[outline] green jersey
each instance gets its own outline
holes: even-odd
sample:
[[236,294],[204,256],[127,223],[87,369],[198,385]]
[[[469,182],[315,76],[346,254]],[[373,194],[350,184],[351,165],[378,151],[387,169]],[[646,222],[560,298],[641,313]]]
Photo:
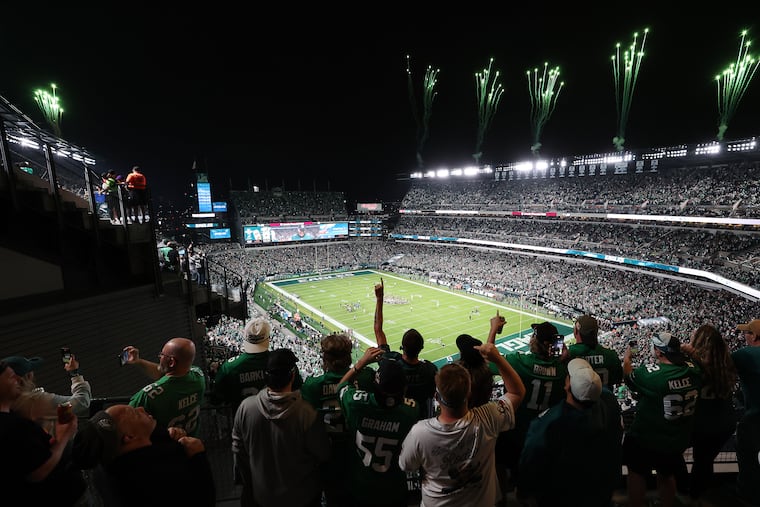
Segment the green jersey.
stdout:
[[417,363],[413,364],[407,362],[400,353],[391,350],[387,344],[380,347],[385,351],[384,357],[398,360],[402,365],[405,375],[407,383],[406,392],[406,396],[415,400],[419,409],[419,418],[424,419],[435,415],[434,410],[435,378],[438,368],[435,364],[423,359],[419,359]]
[[419,409],[413,399],[405,398],[403,403],[393,407],[386,407],[378,403],[374,393],[358,389],[347,381],[339,385],[339,399],[346,423],[355,444],[354,450],[348,461],[351,492],[354,498],[362,499],[365,505],[405,505],[408,496],[407,475],[400,469],[398,461],[402,443],[411,428],[418,420]]
[[[327,489],[345,494],[345,480],[346,474],[349,469],[347,464],[354,446],[351,435],[345,425],[345,421],[338,397],[338,387],[341,380],[348,368],[343,373],[335,372],[327,372],[322,375],[309,377],[304,382],[300,390],[303,399],[311,404],[318,412],[325,424],[331,446],[331,456],[325,467],[323,475]],[[363,390],[369,390],[373,387],[374,372],[373,368],[365,367],[357,372],[354,377],[354,385]]]
[[189,436],[197,436],[198,432],[200,411],[206,387],[206,379],[201,369],[194,365],[185,376],[173,376],[165,375],[158,380],[135,393],[128,404],[133,407],[144,407],[145,411],[154,417],[159,425],[163,427],[170,427],[174,426],[184,428]]
[[746,346],[733,352],[731,356],[739,375],[740,384],[744,399],[745,407],[745,416],[751,416],[760,414],[760,347]]
[[695,408],[702,385],[700,369],[690,362],[683,365],[667,364],[642,365],[625,377],[625,381],[631,390],[639,394],[634,419],[628,432],[636,437],[638,442],[651,449],[669,452],[683,452],[689,445],[693,425]]
[[542,412],[565,398],[564,384],[567,373],[566,365],[557,358],[543,359],[536,355],[531,353],[512,352],[504,356],[520,377],[526,389],[526,394],[520,406],[516,408],[515,414],[516,424],[514,436],[524,439],[531,421],[537,417]]
[[616,351],[605,347],[599,344],[593,348],[583,343],[580,343],[569,346],[569,359],[578,358],[585,359],[602,379],[602,383],[612,390],[614,386],[623,382],[623,377],[622,362]]
[[[220,366],[216,374],[211,398],[211,402],[215,404],[226,403],[236,408],[245,397],[256,394],[265,387],[267,382],[266,369],[269,351],[258,353],[244,353],[229,359]],[[295,390],[299,389],[302,383],[302,376],[297,372],[292,389]]]

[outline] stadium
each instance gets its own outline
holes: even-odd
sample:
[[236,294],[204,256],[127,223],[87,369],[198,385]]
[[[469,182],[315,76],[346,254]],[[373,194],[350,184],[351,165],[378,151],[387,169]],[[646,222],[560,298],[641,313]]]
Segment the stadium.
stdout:
[[[299,358],[298,369],[303,377],[323,374],[320,338],[342,332],[353,338],[355,360],[376,343],[373,328],[375,285],[384,280],[385,330],[391,350],[400,350],[403,332],[415,327],[426,340],[420,357],[440,367],[460,359],[455,338],[465,332],[485,341],[491,317],[502,314],[507,324],[495,343],[503,354],[528,351],[533,324],[552,321],[571,346],[574,319],[587,313],[599,320],[600,342],[622,355],[630,340],[649,344],[653,335],[665,329],[685,343],[696,328],[708,322],[720,330],[732,351],[744,346],[737,325],[758,317],[760,294],[760,148],[756,137],[507,163],[499,165],[411,172],[402,177],[409,189],[400,202],[361,203],[348,210],[343,192],[254,188],[216,195],[207,170],[193,168],[192,212],[172,219],[151,203],[148,223],[127,221],[126,195],[119,195],[122,222],[114,224],[102,210],[97,156],[45,131],[10,102],[0,96],[3,226],[2,254],[6,280],[0,326],[3,355],[52,357],[64,345],[76,351],[96,394],[90,412],[125,400],[144,385],[144,378],[128,368],[116,369],[115,357],[126,344],[155,353],[169,336],[188,336],[197,346],[196,364],[206,372],[211,391],[216,367],[241,353],[243,328],[249,320],[263,315],[275,322],[271,348],[291,348]],[[201,410],[201,433],[215,471],[218,505],[237,505],[239,486],[231,482],[230,409],[204,403]],[[67,392],[56,362],[48,359],[37,372],[38,382],[52,392]],[[731,438],[715,461],[721,476],[730,483],[738,468]],[[636,398],[623,387],[615,392],[628,424],[636,410]],[[636,357],[637,365],[653,360],[646,353]],[[736,397],[735,413],[743,413],[742,399]],[[493,395],[499,396],[504,386],[497,381]],[[176,250],[176,257],[165,256],[161,249]]]

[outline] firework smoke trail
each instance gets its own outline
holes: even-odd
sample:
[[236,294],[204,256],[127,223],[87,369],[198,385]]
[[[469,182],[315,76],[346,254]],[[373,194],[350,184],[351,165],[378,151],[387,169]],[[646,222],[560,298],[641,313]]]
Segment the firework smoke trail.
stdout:
[[752,41],[746,41],[747,29],[741,32],[741,39],[736,63],[732,63],[722,74],[715,77],[717,87],[718,99],[719,127],[717,136],[718,140],[723,140],[729,121],[733,116],[751,81],[758,67],[760,60],[757,60],[748,53]]
[[437,76],[440,69],[434,69],[430,66],[428,66],[425,74],[423,90],[423,128],[421,133],[418,137],[418,162],[422,168],[422,160],[421,155],[422,149],[429,136],[429,124],[432,113],[432,107],[436,94],[435,87],[437,83]]
[[548,62],[545,62],[543,72],[539,77],[538,68],[534,68],[533,72],[527,70],[528,87],[531,100],[531,123],[533,138],[532,152],[537,155],[541,146],[540,138],[544,127],[553,112],[561,90],[565,82],[558,82],[560,71],[558,66],[550,70],[548,68]]
[[423,85],[423,116],[420,118],[415,97],[414,89],[411,71],[410,56],[407,55],[408,94],[413,116],[417,127],[417,151],[416,156],[419,169],[424,166],[422,155],[423,147],[429,137],[429,124],[432,113],[432,107],[434,99],[437,94],[435,90],[439,69],[433,70],[432,66],[428,66],[425,75]]
[[622,60],[620,53],[620,43],[616,44],[616,54],[612,56],[613,73],[615,84],[616,102],[618,110],[618,135],[612,139],[617,151],[623,151],[625,140],[625,128],[627,124],[634,89],[644,54],[644,47],[649,29],[647,28],[643,33],[640,48],[637,49],[639,32],[634,32],[632,44],[624,52]]
[[34,91],[34,98],[49,125],[53,128],[54,133],[57,137],[61,137],[61,131],[60,124],[64,110],[60,106],[59,98],[56,95],[56,85],[51,83],[52,94],[40,89]]
[[479,165],[482,154],[481,149],[485,136],[494,116],[504,90],[502,86],[498,81],[500,71],[496,71],[491,81],[493,58],[491,58],[488,67],[481,72],[475,73],[476,87],[476,92],[478,107],[478,120],[479,118],[477,137],[474,156],[475,163]]

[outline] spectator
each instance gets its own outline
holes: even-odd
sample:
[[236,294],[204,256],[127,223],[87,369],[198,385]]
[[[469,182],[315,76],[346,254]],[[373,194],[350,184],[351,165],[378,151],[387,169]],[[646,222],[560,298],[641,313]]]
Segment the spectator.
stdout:
[[128,354],[127,364],[138,364],[145,374],[155,381],[133,395],[128,405],[134,407],[143,407],[163,427],[170,427],[174,426],[182,428],[191,436],[196,436],[199,430],[200,410],[205,391],[206,381],[202,370],[193,364],[195,357],[195,345],[190,339],[177,337],[166,342],[159,354],[159,364],[140,358],[138,348],[131,346],[123,348]]
[[482,341],[475,338],[467,334],[460,334],[456,340],[456,344],[459,351],[460,358],[456,363],[461,365],[470,373],[471,379],[471,386],[470,395],[468,399],[468,407],[473,408],[482,405],[490,401],[493,391],[493,376],[487,362],[478,351],[473,347],[482,345]]
[[522,404],[515,406],[516,421],[514,430],[499,435],[496,450],[496,462],[507,468],[510,474],[509,484],[499,469],[504,491],[512,488],[519,476],[519,459],[527,432],[531,422],[542,412],[565,398],[564,386],[567,373],[566,366],[556,354],[552,354],[552,346],[561,338],[556,327],[549,322],[531,324],[533,331],[529,344],[530,353],[512,352],[504,356],[520,378],[527,392]]
[[102,182],[100,192],[104,194],[110,220],[112,224],[119,224],[121,221],[121,217],[119,201],[119,186],[117,181],[115,172],[111,170],[101,174]]
[[700,370],[684,356],[680,349],[680,341],[667,332],[659,332],[652,337],[652,352],[657,364],[645,364],[633,369],[630,345],[626,350],[623,360],[624,380],[628,387],[639,396],[634,419],[625,436],[624,445],[624,464],[628,467],[627,490],[630,507],[638,507],[644,505],[648,477],[653,469],[657,472],[657,487],[661,504],[672,507],[676,493],[676,475],[681,468],[683,453],[690,444],[695,407],[702,384]]
[[[415,400],[419,408],[419,415],[420,419],[431,417],[433,413],[433,400],[435,388],[435,375],[437,371],[437,365],[418,357],[425,344],[422,335],[415,329],[408,329],[402,337],[402,350],[401,361],[406,377],[406,396]],[[380,283],[375,285],[376,306],[374,320],[374,330],[378,347],[383,349],[391,357],[399,353],[390,351],[383,328],[384,283],[382,277]]]
[[240,506],[281,507],[319,507],[321,503],[320,467],[329,457],[329,442],[324,424],[312,406],[302,398],[299,391],[292,391],[297,372],[295,355],[290,349],[278,349],[271,352],[267,359],[267,387],[256,394],[243,399],[236,413],[232,434],[232,449],[243,485]]
[[134,166],[126,179],[126,184],[129,194],[129,210],[128,215],[132,216],[134,221],[141,223],[147,221],[147,183],[146,178],[140,170],[139,166]]
[[[354,436],[355,447],[349,462],[350,491],[353,506],[406,506],[408,494],[406,475],[399,467],[398,458],[402,441],[418,418],[419,409],[414,400],[405,397],[406,379],[403,367],[398,359],[386,357],[385,349],[369,347],[353,367],[346,372],[339,387],[339,399],[348,429]],[[375,384],[371,391],[358,390],[351,381],[370,363],[377,360],[382,356],[375,374]]]
[[599,328],[597,320],[592,315],[581,315],[575,321],[573,331],[576,342],[568,348],[570,359],[578,357],[586,360],[600,376],[603,382],[609,389],[614,391],[616,385],[622,383],[623,377],[621,360],[616,351],[603,346],[598,342],[598,334]]
[[739,469],[737,480],[737,491],[740,498],[754,505],[760,505],[760,342],[760,319],[755,319],[745,324],[741,324],[736,327],[743,333],[747,346],[733,352],[731,357],[738,373],[745,410],[737,425],[736,432],[736,450]]
[[55,426],[54,422],[57,417],[57,406],[63,403],[70,402],[75,415],[82,417],[88,415],[91,398],[91,388],[89,383],[84,379],[79,370],[79,364],[76,356],[72,354],[70,361],[63,364],[64,369],[68,374],[71,381],[71,396],[46,392],[42,387],[35,386],[35,371],[44,361],[39,357],[26,358],[21,356],[13,356],[3,359],[21,379],[22,394],[13,404],[13,411],[42,425],[48,432],[52,432]]
[[[203,442],[196,438],[187,436],[185,431],[175,427],[170,431],[157,425],[157,421],[142,407],[136,408],[123,404],[116,404],[98,412],[84,424],[74,439],[76,462],[81,468],[92,468],[102,464],[105,480],[99,486],[105,505],[120,507],[144,506],[149,507],[164,507],[170,505],[215,506],[215,485]],[[147,477],[161,480],[146,480]]]
[[[494,364],[487,362],[475,347],[482,345],[481,341],[467,334],[458,335],[456,342],[460,357],[459,363],[469,371],[471,376],[471,392],[468,401],[468,406],[472,408],[479,406],[491,400],[493,396],[493,376],[498,374]],[[487,342],[494,344],[496,335],[500,333],[505,323],[505,318],[499,315],[498,310],[496,315],[490,319],[490,328]]]
[[689,356],[701,369],[703,377],[703,383],[696,406],[692,436],[693,463],[690,475],[689,494],[695,500],[709,488],[717,486],[713,470],[714,460],[736,429],[736,420],[733,400],[737,377],[728,346],[721,334],[713,325],[705,324],[696,329],[692,334],[690,344],[681,344],[681,350]]
[[[211,400],[214,404],[228,403],[235,411],[242,400],[248,396],[256,394],[266,386],[267,361],[270,353],[269,348],[272,329],[270,321],[263,317],[256,317],[248,322],[243,331],[243,353],[224,362],[216,371]],[[303,382],[300,373],[296,369],[296,378],[293,388],[298,390]]]
[[[350,339],[345,334],[333,334],[324,337],[321,341],[321,349],[324,373],[306,378],[301,389],[302,397],[314,407],[323,418],[330,439],[331,451],[330,461],[325,466],[322,474],[327,507],[350,507],[352,503],[345,480],[349,472],[348,462],[355,448],[351,433],[347,430],[345,418],[338,397],[338,385],[351,366],[353,345]],[[374,375],[371,368],[364,368],[353,378],[354,386],[363,391],[370,391],[374,384]]]
[[447,364],[440,369],[436,377],[436,399],[440,407],[439,416],[417,422],[404,440],[399,460],[400,467],[407,471],[422,469],[424,473],[422,481],[422,505],[429,507],[448,505],[461,507],[492,506],[501,498],[495,467],[494,450],[497,434],[514,428],[515,422],[514,408],[522,403],[525,392],[525,388],[517,373],[492,343],[476,346],[484,357],[495,363],[506,387],[506,393],[496,400],[471,409],[467,405],[471,383],[470,376],[465,368],[457,364]]
[[[518,497],[532,505],[551,507],[562,505],[590,507],[610,507],[614,490],[620,480],[623,426],[620,407],[614,395],[603,383],[600,377],[586,360],[576,357],[568,363],[568,374],[565,380],[566,397],[533,420],[529,428],[519,465],[520,473],[517,491]],[[588,483],[579,483],[577,474],[571,470],[581,470]]]
[[20,378],[8,364],[0,360],[0,447],[3,453],[3,458],[0,462],[0,489],[3,493],[4,505],[21,505],[36,506],[49,505],[72,506],[78,503],[87,489],[80,472],[69,467],[67,446],[77,430],[78,422],[76,416],[67,422],[56,421],[54,438],[34,422],[11,411],[11,407],[22,393]]

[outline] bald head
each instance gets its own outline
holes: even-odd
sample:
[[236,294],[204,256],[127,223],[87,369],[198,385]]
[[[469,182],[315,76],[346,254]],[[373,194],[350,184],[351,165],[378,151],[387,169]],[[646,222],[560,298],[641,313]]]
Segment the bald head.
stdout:
[[166,342],[161,352],[159,370],[164,373],[176,376],[181,376],[186,374],[190,369],[194,361],[196,349],[194,344],[190,339],[179,337],[175,337]]

